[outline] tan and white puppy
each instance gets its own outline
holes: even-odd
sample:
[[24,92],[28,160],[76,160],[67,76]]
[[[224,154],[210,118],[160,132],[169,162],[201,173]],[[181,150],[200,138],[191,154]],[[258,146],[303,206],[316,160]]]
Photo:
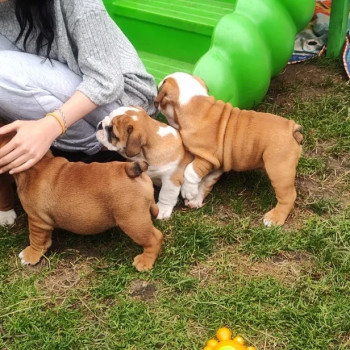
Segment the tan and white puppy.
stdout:
[[[39,162],[30,169],[14,175],[19,198],[24,209],[28,216],[30,245],[19,254],[22,264],[36,265],[52,244],[51,235],[54,228],[61,228],[71,232],[86,235],[102,232],[117,225],[132,239],[144,248],[143,253],[135,257],[133,264],[139,272],[151,269],[160,251],[162,242],[162,233],[153,226],[151,215],[157,216],[158,209],[155,203],[153,185],[145,171],[148,165],[144,162],[116,162],[87,164],[80,162],[70,162],[61,157],[54,157],[49,151]],[[0,225],[13,224],[15,217],[13,206],[12,178],[8,174],[0,175]],[[0,137],[0,148],[9,141],[12,135]]]
[[171,126],[151,118],[141,107],[122,107],[113,111],[99,124],[96,137],[107,149],[116,151],[128,159],[133,160],[145,160],[149,165],[147,172],[156,186],[161,186],[157,205],[159,209],[158,219],[165,219],[170,217],[174,207],[177,202],[183,180],[184,168],[192,161],[193,157],[184,148],[179,132]]
[[167,118],[170,124],[179,129],[184,145],[196,157],[185,169],[185,181],[181,191],[183,196],[190,201],[197,198],[200,191],[199,186],[203,178],[214,171],[242,171],[262,168],[266,170],[276,194],[277,200],[277,206],[264,215],[264,222],[267,226],[283,224],[293,207],[296,197],[295,183],[296,169],[301,152],[301,145],[303,138],[301,131],[301,126],[290,120],[272,114],[234,108],[230,103],[225,103],[208,95],[207,87],[201,79],[185,73],[178,72],[167,76],[159,85],[159,92],[154,103]]

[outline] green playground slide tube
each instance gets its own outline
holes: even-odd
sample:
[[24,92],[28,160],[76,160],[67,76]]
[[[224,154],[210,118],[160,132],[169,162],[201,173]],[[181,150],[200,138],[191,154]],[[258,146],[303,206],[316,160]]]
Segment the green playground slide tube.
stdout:
[[203,79],[208,86],[210,94],[216,97],[241,108],[251,108],[262,100],[268,89],[271,78],[279,73],[287,63],[293,51],[295,36],[300,31],[308,24],[314,12],[316,0],[238,0],[234,12],[224,16],[215,27],[210,48],[199,60],[195,65],[193,73]]
[[[155,23],[147,11],[141,19],[132,18],[132,11],[129,18],[124,13],[119,18],[116,9],[119,3],[115,0],[103,0],[107,10],[117,23],[123,24],[137,50],[147,51],[147,46],[143,44],[149,42],[149,53],[162,56],[161,49],[165,52],[163,56],[181,61],[181,57],[187,57],[187,51],[191,51],[191,61],[184,61],[193,63],[194,67],[192,73],[200,77],[206,82],[210,94],[240,108],[249,108],[253,107],[262,100],[268,89],[272,77],[280,73],[290,59],[293,49],[296,34],[308,24],[314,12],[316,0],[224,0],[233,4],[233,10],[219,19],[215,26],[212,34],[199,36],[195,33],[196,25],[192,34],[190,24],[183,30],[172,26],[171,16],[168,20],[162,17],[162,23]],[[207,41],[207,48],[203,45],[194,45],[204,37]],[[139,24],[139,32],[134,33],[135,22]],[[147,2],[157,4],[163,1]],[[157,52],[151,51],[155,46]],[[137,11],[142,13],[142,7]],[[173,6],[170,1],[168,7]],[[175,40],[181,41],[175,44]],[[195,6],[192,11],[196,12]],[[172,36],[167,39],[171,32]]]

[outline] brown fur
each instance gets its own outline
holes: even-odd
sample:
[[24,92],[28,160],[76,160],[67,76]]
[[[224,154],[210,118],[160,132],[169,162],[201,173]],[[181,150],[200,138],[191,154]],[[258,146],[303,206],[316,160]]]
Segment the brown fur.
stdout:
[[291,120],[267,113],[236,109],[230,104],[216,99],[212,96],[193,96],[187,104],[180,106],[178,101],[180,92],[175,79],[171,77],[164,80],[155,101],[167,118],[166,112],[170,105],[173,109],[171,120],[178,125],[185,146],[194,156],[193,169],[201,179],[214,170],[230,171],[228,170],[242,171],[260,168],[265,168],[275,190],[278,202],[277,206],[265,215],[265,219],[273,224],[283,224],[294,205],[296,194],[294,184],[297,163],[300,156],[302,139],[301,127]]
[[[152,118],[141,108],[139,112],[131,111],[121,116],[115,117],[112,120],[113,136],[111,141],[112,145],[125,147],[127,157],[134,157],[142,153],[146,161],[154,167],[159,167],[174,161],[180,157],[181,169],[178,170],[183,175],[183,169],[192,159],[189,153],[185,150],[179,133],[177,139],[172,135],[161,136],[157,133],[160,127],[167,127],[167,124],[163,123]],[[137,116],[137,121],[132,118],[133,114]],[[181,174],[177,175],[181,178]]]
[[[99,233],[117,225],[130,237],[144,248],[143,253],[135,257],[133,265],[140,271],[151,269],[161,248],[162,240],[162,233],[153,226],[150,213],[157,215],[158,209],[155,203],[152,183],[149,177],[143,172],[147,167],[146,162],[134,163],[115,162],[86,164],[81,162],[73,163],[61,157],[53,157],[50,151],[38,163],[31,168],[14,176],[20,201],[28,216],[30,245],[20,253],[23,264],[35,265],[51,246],[51,233],[54,228],[60,228],[83,235]],[[12,206],[12,196],[9,184],[9,176],[6,174],[6,182],[0,181],[0,212]],[[2,137],[0,141],[0,147],[9,141],[9,137]]]
[[0,177],[0,211],[8,211],[14,208],[14,195],[12,187],[12,183],[14,182],[13,178],[8,174],[1,174]]
[[114,111],[103,121],[97,133],[97,137],[100,141],[107,149],[117,151],[130,160],[145,160],[149,165],[148,173],[155,185],[161,186],[158,198],[159,214],[157,219],[166,219],[170,217],[173,209],[177,202],[181,186],[184,180],[184,171],[186,166],[192,161],[193,157],[185,148],[182,142],[180,133],[175,129],[166,124],[151,118],[141,107],[124,107]]

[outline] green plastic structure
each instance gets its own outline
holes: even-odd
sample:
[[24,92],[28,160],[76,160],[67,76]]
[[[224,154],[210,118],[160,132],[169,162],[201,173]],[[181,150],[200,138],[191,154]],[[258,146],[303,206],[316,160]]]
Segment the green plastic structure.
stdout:
[[279,73],[288,62],[293,50],[295,35],[307,25],[313,14],[316,0],[144,0],[104,0],[107,11],[136,48],[148,71],[155,76],[157,82],[161,81],[166,75],[179,71],[196,74],[206,82],[212,95],[241,108],[250,108],[257,104],[266,94],[271,78]]
[[331,13],[329,26],[329,30],[327,44],[327,57],[338,57],[344,44],[346,36],[347,26],[349,12],[350,0],[333,0],[332,3]]

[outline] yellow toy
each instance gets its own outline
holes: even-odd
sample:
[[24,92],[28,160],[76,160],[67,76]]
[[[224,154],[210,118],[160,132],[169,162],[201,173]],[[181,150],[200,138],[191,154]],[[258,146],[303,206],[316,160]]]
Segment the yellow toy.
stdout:
[[236,338],[231,339],[232,335],[232,333],[228,328],[224,327],[217,330],[216,336],[218,340],[214,339],[210,339],[203,350],[256,350],[255,348],[251,346],[247,347],[244,345],[244,339],[239,336],[234,337]]

